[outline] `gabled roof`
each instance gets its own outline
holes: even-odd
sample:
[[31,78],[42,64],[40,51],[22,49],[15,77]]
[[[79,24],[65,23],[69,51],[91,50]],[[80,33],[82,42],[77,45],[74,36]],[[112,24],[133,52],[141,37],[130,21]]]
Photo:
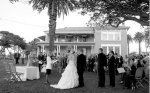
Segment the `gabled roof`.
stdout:
[[44,41],[45,41],[45,35],[41,36],[38,37],[38,38]]

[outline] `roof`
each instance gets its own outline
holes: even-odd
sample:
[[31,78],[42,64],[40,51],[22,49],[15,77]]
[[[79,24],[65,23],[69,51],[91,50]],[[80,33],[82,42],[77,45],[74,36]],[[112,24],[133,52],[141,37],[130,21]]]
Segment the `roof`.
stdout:
[[[57,28],[55,33],[58,34],[78,34],[76,33],[81,34],[86,34],[84,33],[89,34],[94,34],[94,30],[127,30],[130,28],[126,26],[120,26],[116,28],[111,26],[106,26],[104,27],[94,27],[96,28],[88,27],[67,27],[58,29]],[[48,29],[47,31],[43,31],[46,33],[48,33]]]
[[130,28],[128,26],[124,26],[114,27],[110,26],[106,26],[104,27],[95,27],[96,30],[128,30]]
[[[59,34],[67,34],[65,33],[71,34],[76,33],[74,34],[78,33],[83,34],[81,33],[85,34],[84,33],[88,34],[89,32],[89,34],[94,33],[93,31],[94,29],[90,27],[66,27],[64,28],[56,29],[56,32],[54,33]],[[47,31],[43,31],[46,33],[48,33],[48,29]]]
[[41,36],[38,37],[38,38],[44,41],[45,41],[45,35]]

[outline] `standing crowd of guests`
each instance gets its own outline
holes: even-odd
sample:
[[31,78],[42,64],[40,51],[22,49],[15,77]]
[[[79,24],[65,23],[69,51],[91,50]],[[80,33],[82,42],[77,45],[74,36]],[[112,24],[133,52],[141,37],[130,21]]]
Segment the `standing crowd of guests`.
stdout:
[[[113,51],[110,51],[108,55],[105,54],[104,55],[102,47],[101,49],[100,47],[99,52],[97,55],[92,55],[87,58],[86,70],[90,72],[96,72],[98,77],[98,87],[105,87],[105,73],[107,72],[109,76],[110,82],[110,84],[109,82],[110,87],[115,87],[115,77],[116,75],[120,75],[120,83],[123,84],[124,87],[131,88],[136,88],[136,72],[138,68],[144,68],[142,69],[143,71],[142,76],[143,78],[149,74],[149,55],[129,55],[124,58]],[[56,68],[58,73],[62,73],[67,65],[67,59],[69,51],[67,51],[67,53],[60,54],[60,52],[57,56],[53,55],[51,56],[48,54],[40,52],[38,56],[39,57],[34,57],[31,52],[28,56],[28,60],[27,65],[29,66],[31,65],[40,67],[39,68],[39,72],[41,72],[41,70],[44,64],[48,64],[50,65],[46,65],[46,81],[48,84],[48,77],[51,73],[52,65],[53,64],[53,68]],[[21,59],[23,65],[24,64],[25,56],[25,54],[24,53],[18,54],[20,53],[15,53],[14,56],[14,58],[16,62],[16,64],[19,64],[19,59]],[[119,73],[118,68],[122,68],[126,71],[123,73]],[[53,59],[53,63],[47,63],[48,62],[52,62]]]
[[[88,58],[87,65],[87,70],[90,72],[96,72],[98,76],[98,87],[105,87],[105,72],[107,72],[109,76],[110,81],[110,85],[111,87],[115,87],[115,77],[116,75],[120,75],[120,79],[121,79],[120,83],[123,84],[123,87],[135,89],[137,87],[136,85],[137,81],[136,80],[136,76],[135,76],[138,72],[137,70],[140,68],[142,68],[142,78],[146,77],[145,76],[149,77],[149,54],[141,55],[129,55],[124,58],[120,55],[119,55],[113,51],[110,51],[108,55],[104,55],[102,47],[101,49],[100,47],[98,55],[92,55]],[[119,73],[118,68],[120,68],[124,69],[124,71],[123,73]]]

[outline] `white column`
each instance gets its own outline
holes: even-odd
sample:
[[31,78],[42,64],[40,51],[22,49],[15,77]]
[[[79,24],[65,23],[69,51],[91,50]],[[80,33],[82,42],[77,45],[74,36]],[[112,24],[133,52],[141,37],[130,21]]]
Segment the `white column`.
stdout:
[[79,42],[79,37],[77,35],[77,42]]
[[93,45],[91,45],[91,54],[93,54]]
[[109,47],[107,45],[107,55],[109,52]]
[[60,44],[58,47],[59,52],[58,50],[58,53],[60,53]]
[[115,46],[113,46],[113,50],[115,54]]
[[39,54],[40,50],[39,49],[39,45],[37,48],[37,57]]
[[42,45],[42,51],[44,54],[45,47],[46,46]]
[[77,44],[76,46],[76,53],[77,51]]
[[58,42],[58,35],[56,38],[56,42]]
[[74,45],[74,52],[76,48],[75,49],[76,45]]
[[58,45],[55,47],[57,47],[56,50],[57,56],[59,51],[58,49]]

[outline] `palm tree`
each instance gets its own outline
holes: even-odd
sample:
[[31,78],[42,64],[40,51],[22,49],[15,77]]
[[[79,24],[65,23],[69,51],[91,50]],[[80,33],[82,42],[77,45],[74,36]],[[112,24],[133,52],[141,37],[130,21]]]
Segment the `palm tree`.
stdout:
[[128,56],[129,54],[129,43],[132,42],[133,39],[132,39],[131,35],[127,34],[127,38],[128,50]]
[[135,42],[138,42],[139,46],[139,54],[141,54],[141,43],[144,39],[144,37],[143,33],[139,32],[137,32],[134,37]]
[[[78,6],[78,2],[75,0],[29,0],[29,4],[32,4],[32,6],[34,10],[38,10],[40,12],[46,8],[48,8],[49,22],[49,38],[50,36],[49,41],[49,52],[51,55],[54,49],[54,43],[55,33],[56,25],[57,15],[59,18],[62,14],[64,18],[64,15],[68,15],[69,11],[71,11],[75,10]],[[18,1],[20,0],[11,0],[9,1],[14,2]]]
[[145,31],[144,36],[146,48],[146,53],[147,51],[147,50],[150,44],[150,33],[148,28],[146,28]]

